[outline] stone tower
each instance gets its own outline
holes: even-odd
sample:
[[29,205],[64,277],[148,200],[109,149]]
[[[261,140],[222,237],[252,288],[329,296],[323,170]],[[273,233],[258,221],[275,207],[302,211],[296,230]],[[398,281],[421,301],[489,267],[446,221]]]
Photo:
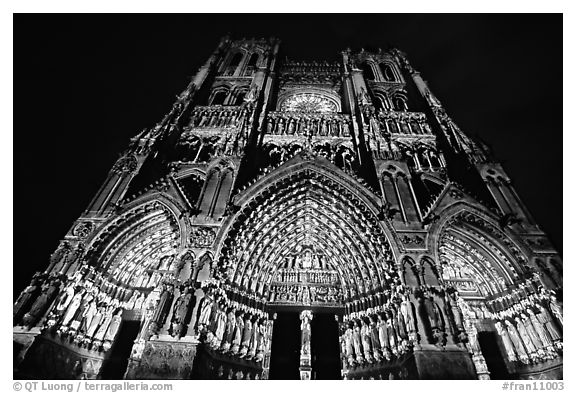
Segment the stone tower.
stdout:
[[562,261],[518,197],[507,175],[485,146],[461,132],[401,50],[343,51],[336,63],[280,61],[280,42],[275,39],[231,39],[225,36],[159,124],[134,136],[90,204],[63,238],[44,272],[37,272],[13,306],[15,378],[180,378],[259,379],[276,378],[417,379],[562,378]]

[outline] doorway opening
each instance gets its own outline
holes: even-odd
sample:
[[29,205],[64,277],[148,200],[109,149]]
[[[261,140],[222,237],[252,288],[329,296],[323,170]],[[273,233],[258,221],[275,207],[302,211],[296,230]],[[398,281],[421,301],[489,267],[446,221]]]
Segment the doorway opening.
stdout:
[[497,334],[491,331],[483,331],[478,333],[478,341],[487,366],[490,373],[490,379],[496,380],[509,379],[511,378],[501,351]]
[[274,322],[269,375],[269,379],[274,380],[299,380],[300,342],[301,335],[299,313],[297,312],[279,312]]
[[140,327],[140,321],[136,320],[123,320],[114,344],[112,348],[109,360],[103,365],[101,373],[102,379],[123,379],[124,375],[126,371],[133,344],[138,334]]
[[341,379],[340,351],[339,344],[338,323],[334,314],[324,313],[315,313],[311,325],[311,342],[312,364],[312,379],[323,380],[336,380]]

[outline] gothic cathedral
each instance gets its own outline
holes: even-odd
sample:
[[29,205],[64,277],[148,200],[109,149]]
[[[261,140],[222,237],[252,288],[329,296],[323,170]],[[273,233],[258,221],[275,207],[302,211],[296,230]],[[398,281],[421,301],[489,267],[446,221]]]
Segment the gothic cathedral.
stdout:
[[83,214],[64,236],[44,272],[36,273],[13,307],[14,378],[66,379],[561,379],[563,359],[562,260],[519,198],[506,174],[484,144],[469,137],[453,122],[418,71],[411,66],[404,53],[394,48],[373,52],[344,50],[335,63],[280,60],[278,39],[232,39],[225,37],[179,96],[168,114],[157,125],[134,136]]

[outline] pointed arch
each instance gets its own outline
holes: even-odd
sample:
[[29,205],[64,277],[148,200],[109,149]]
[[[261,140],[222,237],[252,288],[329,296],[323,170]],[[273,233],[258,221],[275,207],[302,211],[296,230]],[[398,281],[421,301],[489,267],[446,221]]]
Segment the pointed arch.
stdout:
[[282,274],[299,263],[306,267],[306,253],[328,272],[333,272],[333,276],[342,292],[342,302],[348,302],[373,296],[388,289],[397,276],[396,266],[388,237],[377,221],[376,216],[367,205],[352,193],[346,191],[341,180],[336,181],[328,174],[308,168],[297,172],[287,173],[245,199],[240,210],[229,227],[219,254],[217,278],[226,282],[232,292],[252,295],[264,304],[274,300],[270,298],[271,284]]
[[229,67],[235,67],[239,65],[244,57],[244,53],[240,51],[236,52],[232,55],[228,64]]
[[177,211],[183,211],[164,197],[157,195],[152,195],[133,202],[115,218],[105,223],[87,247],[86,258],[87,263],[102,273],[102,283],[115,296],[155,286],[164,271],[176,268],[176,264],[161,262],[170,260],[165,259],[176,254],[181,245],[187,231],[181,228]]
[[373,66],[372,64],[367,62],[362,64],[362,68],[363,74],[365,79],[368,80],[372,81],[376,79],[374,71]]
[[423,283],[424,285],[435,286],[439,285],[439,279],[438,270],[433,260],[426,256],[421,258],[420,263],[422,273]]
[[248,67],[256,67],[258,63],[259,57],[259,53],[252,53],[248,62]]
[[416,264],[412,258],[405,256],[402,260],[401,266],[402,268],[404,283],[411,287],[418,287],[422,284],[418,272],[418,268]]
[[516,286],[531,275],[529,270],[526,266],[527,254],[520,242],[515,241],[511,236],[500,229],[497,223],[497,218],[463,202],[458,202],[441,212],[443,218],[431,228],[430,237],[435,254],[435,258],[441,266],[443,280],[459,289],[462,293],[487,298],[495,297],[504,293],[508,289]]
[[210,101],[210,105],[224,105],[227,98],[228,98],[230,91],[230,87],[226,86],[219,86],[214,89],[211,94]]
[[380,70],[384,81],[390,82],[394,82],[398,81],[397,73],[396,73],[394,69],[395,67],[390,64],[386,62],[381,62],[379,65]]

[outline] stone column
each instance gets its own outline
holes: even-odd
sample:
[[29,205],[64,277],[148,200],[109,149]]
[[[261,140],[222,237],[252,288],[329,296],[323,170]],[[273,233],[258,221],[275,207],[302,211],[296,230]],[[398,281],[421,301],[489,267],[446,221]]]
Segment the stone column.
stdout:
[[301,325],[301,340],[300,363],[300,368],[299,366],[301,380],[310,380],[312,371],[311,362],[311,348],[310,344],[311,340],[311,329],[310,322],[313,317],[311,310],[305,310],[300,313]]

